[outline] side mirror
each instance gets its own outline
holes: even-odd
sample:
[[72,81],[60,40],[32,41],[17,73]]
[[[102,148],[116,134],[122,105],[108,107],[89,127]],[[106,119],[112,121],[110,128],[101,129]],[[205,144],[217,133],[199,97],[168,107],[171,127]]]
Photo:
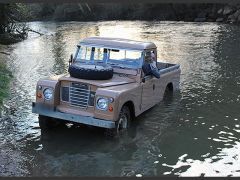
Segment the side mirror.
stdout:
[[73,54],[70,55],[69,63],[70,65],[73,61]]

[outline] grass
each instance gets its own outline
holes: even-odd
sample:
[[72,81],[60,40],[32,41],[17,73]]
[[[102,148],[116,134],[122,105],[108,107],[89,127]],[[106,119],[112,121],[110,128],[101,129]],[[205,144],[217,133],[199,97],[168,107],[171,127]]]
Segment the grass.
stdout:
[[7,69],[6,65],[0,60],[0,107],[2,106],[4,98],[6,98],[9,94],[9,84],[12,77],[12,76],[11,72]]

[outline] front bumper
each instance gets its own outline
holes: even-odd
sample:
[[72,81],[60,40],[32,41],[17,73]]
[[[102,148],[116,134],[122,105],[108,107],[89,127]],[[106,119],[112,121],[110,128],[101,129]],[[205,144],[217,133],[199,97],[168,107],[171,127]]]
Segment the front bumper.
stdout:
[[48,107],[42,104],[37,104],[39,103],[32,102],[32,112],[37,114],[50,117],[59,119],[60,120],[65,120],[79,123],[89,125],[106,128],[115,128],[115,123],[114,121],[110,121],[99,119],[92,117],[85,116],[72,114],[66,113],[61,112],[56,110],[56,108]]

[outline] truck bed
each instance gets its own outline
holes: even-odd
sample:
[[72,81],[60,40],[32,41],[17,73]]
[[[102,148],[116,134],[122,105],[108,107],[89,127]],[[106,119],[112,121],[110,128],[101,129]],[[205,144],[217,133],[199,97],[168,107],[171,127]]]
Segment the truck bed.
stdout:
[[160,74],[165,74],[166,73],[180,68],[180,65],[176,64],[166,63],[161,62],[157,62],[157,66],[160,72]]

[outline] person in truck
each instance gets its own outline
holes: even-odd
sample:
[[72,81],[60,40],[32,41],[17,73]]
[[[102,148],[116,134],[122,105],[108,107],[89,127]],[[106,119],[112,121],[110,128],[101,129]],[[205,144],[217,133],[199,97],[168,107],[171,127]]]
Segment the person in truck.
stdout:
[[142,69],[143,67],[143,71],[146,76],[148,75],[152,75],[157,78],[159,79],[160,78],[160,74],[158,69],[156,65],[156,57],[154,53],[155,52],[151,52],[150,56],[149,54],[146,54],[146,59],[144,63]]

